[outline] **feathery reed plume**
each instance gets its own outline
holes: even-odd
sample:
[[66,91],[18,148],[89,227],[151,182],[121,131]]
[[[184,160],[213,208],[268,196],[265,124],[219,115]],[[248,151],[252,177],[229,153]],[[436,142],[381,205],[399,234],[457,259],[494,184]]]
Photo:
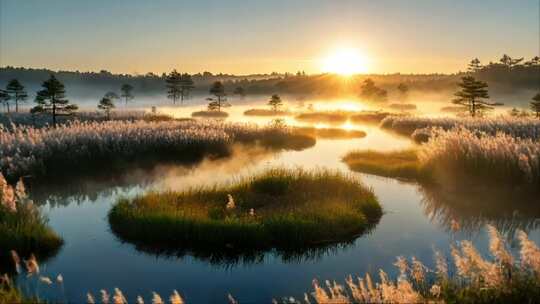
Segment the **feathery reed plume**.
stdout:
[[450,225],[451,231],[455,233],[459,231],[461,228],[460,224],[459,223],[459,222],[454,219],[452,219]]
[[227,197],[228,197],[228,201],[226,205],[226,208],[227,210],[231,210],[235,208],[236,206],[235,202],[231,194],[228,194]]
[[48,285],[52,285],[53,282],[52,281],[49,277],[44,276],[40,276],[39,279],[39,281],[43,283]]
[[446,259],[443,254],[440,251],[436,250],[434,251],[435,259],[435,272],[440,279],[445,280],[448,278],[448,264]]
[[39,274],[40,270],[39,265],[36,258],[34,254],[31,254],[30,258],[27,260],[25,260],[25,263],[28,276],[30,276],[34,274]]
[[154,292],[152,292],[152,304],[164,304],[164,303],[161,297],[158,293]]
[[500,234],[494,226],[487,224],[487,230],[490,238],[489,243],[489,249],[491,253],[494,257],[496,261],[500,263],[503,266],[508,268],[512,266],[514,262],[512,254],[507,250],[506,245],[504,240]]
[[144,304],[144,300],[139,294],[136,299],[136,304]]
[[170,297],[170,303],[173,304],[184,304],[184,300],[183,299],[177,291],[178,290],[174,290],[172,295]]
[[238,304],[237,300],[229,293],[228,293],[227,297],[230,304]]
[[15,250],[11,250],[10,253],[16,269],[16,271],[19,275],[21,272],[21,260],[16,251]]
[[113,304],[127,304],[127,301],[122,292],[119,288],[114,288],[114,294],[112,300],[113,298]]
[[255,210],[252,208],[250,208],[249,212],[250,216],[254,217],[255,215]]
[[528,266],[532,272],[536,274],[537,277],[540,281],[540,249],[534,242],[530,240],[525,232],[520,229],[517,234],[519,240],[521,245],[520,255],[522,268],[526,270]]
[[95,300],[93,296],[89,291],[86,296],[86,303],[89,304],[96,304]]
[[400,278],[405,279],[407,278],[407,273],[409,268],[406,259],[402,256],[398,256],[395,263],[394,264],[398,269],[400,272]]
[[18,179],[20,180],[16,183],[15,191],[15,195],[18,200],[22,202],[22,201],[26,200],[27,196],[25,187],[23,182],[22,179]]
[[411,265],[411,275],[414,280],[418,283],[420,283],[424,282],[427,268],[424,264],[413,256],[412,258]]
[[102,289],[101,291],[100,289],[101,296],[101,300],[102,304],[109,304],[110,298],[110,296],[106,290]]
[[441,293],[441,287],[439,285],[435,284],[434,283],[430,289],[430,293],[433,297],[438,298],[440,297]]
[[60,274],[59,274],[56,279],[56,280],[59,284],[63,284],[63,276]]

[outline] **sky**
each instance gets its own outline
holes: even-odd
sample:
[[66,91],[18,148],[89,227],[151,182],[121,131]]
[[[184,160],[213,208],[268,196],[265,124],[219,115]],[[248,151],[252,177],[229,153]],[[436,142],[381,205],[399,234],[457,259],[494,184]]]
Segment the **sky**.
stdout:
[[17,66],[63,70],[98,71],[103,69],[116,73],[158,73],[167,72],[175,68],[183,72],[193,73],[205,71],[241,74],[306,71],[306,73],[319,73],[323,71],[323,60],[340,49],[352,49],[363,57],[363,70],[372,73],[453,73],[466,68],[466,63],[476,56],[483,62],[496,61],[505,53],[513,57],[530,58],[540,53],[540,0],[401,0],[364,1],[360,0],[194,0],[190,1],[176,0],[0,0],[0,66]]

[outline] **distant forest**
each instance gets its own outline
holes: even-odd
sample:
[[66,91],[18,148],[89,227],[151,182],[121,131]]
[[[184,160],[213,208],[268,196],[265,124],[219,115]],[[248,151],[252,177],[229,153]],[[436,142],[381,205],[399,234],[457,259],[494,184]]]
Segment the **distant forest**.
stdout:
[[[478,59],[474,59],[469,63],[467,71],[453,74],[386,74],[358,75],[347,78],[345,82],[341,76],[330,74],[307,75],[301,71],[295,74],[280,74],[276,73],[242,76],[226,74],[213,74],[209,72],[199,73],[191,75],[195,86],[192,92],[196,94],[207,94],[212,82],[219,81],[223,83],[228,94],[232,94],[236,88],[241,87],[246,94],[294,94],[310,96],[335,96],[345,94],[356,94],[361,84],[365,79],[370,78],[380,87],[393,92],[400,83],[406,84],[413,91],[438,92],[455,90],[461,77],[467,74],[472,74],[476,78],[489,84],[490,91],[505,92],[509,93],[520,90],[540,90],[540,58],[536,57],[526,62],[523,58],[515,59],[505,55],[498,62],[482,65]],[[143,75],[113,74],[104,70],[97,72],[58,71],[7,66],[0,68],[0,88],[4,87],[12,79],[17,79],[24,85],[31,96],[33,91],[37,91],[44,80],[48,79],[51,74],[65,84],[69,96],[94,97],[97,91],[118,91],[123,84],[128,84],[134,87],[134,95],[145,96],[165,93],[165,85],[166,74],[158,75],[151,73]]]

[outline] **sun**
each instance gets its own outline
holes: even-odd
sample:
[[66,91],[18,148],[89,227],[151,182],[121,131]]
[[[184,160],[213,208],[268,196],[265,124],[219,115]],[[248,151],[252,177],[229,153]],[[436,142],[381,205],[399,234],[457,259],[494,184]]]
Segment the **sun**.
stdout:
[[346,76],[350,76],[354,74],[365,73],[368,71],[367,64],[367,57],[363,55],[360,51],[352,48],[343,48],[337,50],[333,52],[325,58],[322,62],[322,72],[333,73],[338,74]]

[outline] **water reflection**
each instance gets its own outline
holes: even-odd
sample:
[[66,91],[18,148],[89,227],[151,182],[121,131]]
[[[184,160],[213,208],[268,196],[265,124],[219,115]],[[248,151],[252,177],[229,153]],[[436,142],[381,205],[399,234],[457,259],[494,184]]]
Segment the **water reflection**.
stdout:
[[176,244],[172,246],[169,244],[150,244],[133,240],[128,240],[124,239],[117,233],[113,224],[110,228],[120,242],[126,243],[134,246],[137,251],[160,258],[172,259],[180,261],[189,256],[198,260],[216,267],[229,269],[240,266],[249,266],[263,263],[270,257],[275,260],[276,258],[285,263],[297,263],[316,262],[326,257],[335,255],[342,250],[353,248],[356,240],[362,236],[371,233],[378,223],[374,223],[362,233],[357,235],[352,238],[329,243],[320,244],[307,247],[255,249],[251,250],[246,249],[226,248],[195,247],[188,244]]
[[453,220],[459,223],[461,230],[469,234],[474,234],[484,228],[486,224],[492,224],[503,234],[510,238],[514,236],[517,229],[528,231],[540,228],[540,198],[538,194],[509,187],[483,187],[480,182],[470,181],[469,187],[458,189],[446,186],[425,184],[419,185],[418,189],[422,196],[421,205],[426,215],[433,221],[450,232]]

